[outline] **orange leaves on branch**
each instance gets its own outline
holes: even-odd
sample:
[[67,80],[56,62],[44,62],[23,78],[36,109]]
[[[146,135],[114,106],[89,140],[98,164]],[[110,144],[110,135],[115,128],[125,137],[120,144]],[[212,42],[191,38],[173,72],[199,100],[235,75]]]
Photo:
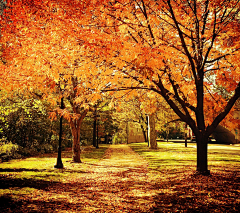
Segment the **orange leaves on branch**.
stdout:
[[[44,1],[33,0],[28,3],[24,1],[9,1],[9,7],[6,11],[6,18],[0,21],[3,27],[1,40],[3,51],[2,57],[15,69],[8,67],[12,74],[19,70],[22,76],[28,76],[28,82],[25,81],[26,85],[43,90],[47,88],[52,91],[61,79],[65,86],[65,96],[74,94],[78,104],[85,104],[94,103],[100,99],[100,92],[106,88],[113,92],[119,88],[143,88],[152,89],[165,98],[183,120],[190,119],[196,120],[195,116],[188,116],[189,112],[197,114],[196,107],[202,105],[206,117],[209,117],[211,105],[217,114],[221,113],[239,83],[240,78],[239,37],[239,23],[238,18],[239,4],[236,0],[229,3],[222,1],[207,2],[201,1],[194,2],[158,1],[123,1],[111,2],[103,0],[89,1],[78,1],[56,0]],[[135,95],[134,92],[122,91],[116,97]],[[72,76],[77,77],[78,86],[72,84]],[[149,106],[155,101],[159,97],[152,97]],[[202,98],[198,94],[203,91]],[[22,77],[22,86],[24,81]]]

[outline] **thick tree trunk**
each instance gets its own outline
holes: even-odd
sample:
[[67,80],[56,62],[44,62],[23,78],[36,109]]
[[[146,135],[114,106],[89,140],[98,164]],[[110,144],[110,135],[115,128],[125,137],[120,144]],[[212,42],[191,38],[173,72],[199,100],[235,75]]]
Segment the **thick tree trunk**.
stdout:
[[73,138],[72,153],[73,154],[72,157],[73,162],[80,163],[81,163],[80,154],[81,154],[80,143],[80,124],[81,124],[80,120],[75,120],[70,122],[71,130]]
[[207,151],[208,143],[208,138],[201,135],[200,136],[196,136],[197,144],[197,173],[205,175],[209,175],[210,173],[210,171],[208,169],[208,160],[207,156],[208,150]]
[[155,115],[153,114],[151,115],[149,115],[148,118],[148,134],[150,145],[150,149],[157,149],[156,133],[155,126]]

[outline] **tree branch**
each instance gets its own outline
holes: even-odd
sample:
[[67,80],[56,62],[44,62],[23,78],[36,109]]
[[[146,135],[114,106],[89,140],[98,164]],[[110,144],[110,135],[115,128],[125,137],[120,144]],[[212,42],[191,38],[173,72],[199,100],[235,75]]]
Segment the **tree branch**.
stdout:
[[239,82],[234,94],[228,102],[224,109],[214,120],[211,125],[207,127],[206,133],[209,135],[211,134],[221,121],[225,118],[232,108],[237,100],[240,96],[240,82]]
[[174,14],[172,6],[170,0],[167,1],[167,2],[170,9],[170,12],[172,16],[172,18],[176,26],[179,36],[180,37],[182,46],[187,56],[192,68],[192,72],[194,76],[195,80],[196,81],[197,81],[197,77],[195,69],[195,65],[191,55],[188,50],[187,47],[187,46],[184,39],[183,34],[181,30]]

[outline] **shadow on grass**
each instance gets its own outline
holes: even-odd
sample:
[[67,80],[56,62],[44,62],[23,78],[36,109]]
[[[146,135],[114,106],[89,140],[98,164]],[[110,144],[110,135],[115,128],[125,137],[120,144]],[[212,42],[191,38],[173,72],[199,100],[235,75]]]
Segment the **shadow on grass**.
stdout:
[[[107,180],[101,180],[89,178],[83,179],[82,177],[81,182],[55,183],[51,183],[42,181],[39,183],[36,182],[32,183],[31,180],[23,180],[17,184],[15,180],[13,181],[13,185],[9,184],[10,179],[6,178],[4,180],[8,185],[8,187],[31,187],[44,189],[44,190],[49,192],[50,197],[36,197],[32,198],[31,196],[15,198],[9,194],[5,194],[4,196],[0,197],[0,201],[4,201],[4,205],[0,207],[0,212],[55,212],[55,210],[62,212],[68,211],[69,212],[114,212],[118,209],[122,209],[123,205],[127,212],[146,212],[139,209],[138,205],[140,198],[142,204],[148,199],[152,197],[144,197],[139,198],[137,194],[128,194],[129,191],[140,190],[145,190],[146,186],[146,181],[139,181],[127,180],[115,182],[110,182]],[[120,203],[113,200],[110,200],[117,194],[122,196],[124,191],[124,197]]]
[[24,171],[39,172],[43,171],[45,170],[34,169],[20,168],[12,168],[14,169],[8,168],[3,168],[5,169],[1,168],[0,167],[0,172],[24,172]]
[[157,207],[150,212],[239,212],[240,208],[239,189],[240,191],[240,177],[238,172],[234,171],[228,171],[224,173],[214,173],[210,176],[192,175],[183,179],[179,178],[166,182],[165,189],[160,184],[159,186],[164,192],[159,193],[154,197]]
[[[16,199],[8,194],[0,198],[4,205],[0,207],[1,212],[53,212],[56,210],[60,211],[81,212],[88,207],[96,210],[83,211],[86,212],[113,212],[121,207],[125,207],[123,212],[239,212],[240,204],[239,194],[240,186],[239,187],[240,178],[239,173],[230,171],[223,173],[214,173],[210,176],[192,175],[194,174],[182,175],[178,175],[173,178],[164,178],[154,182],[147,182],[143,180],[130,179],[134,172],[140,172],[135,170],[129,170],[126,172],[112,174],[121,177],[117,182],[113,181],[93,179],[91,178],[81,179],[81,182],[64,183],[40,181],[40,183],[23,180],[26,183],[21,183],[10,187],[32,187],[39,188],[50,191],[51,196],[60,195],[68,195],[65,197],[57,197],[53,199],[49,197],[42,198],[42,197],[32,199],[31,197],[21,198]],[[137,205],[149,202],[154,201],[156,207],[146,211],[140,210]],[[121,201],[114,203],[114,196],[121,196]],[[154,196],[148,195],[149,192],[158,190],[158,193]],[[8,177],[1,181],[9,182]],[[73,203],[71,199],[75,199]],[[139,175],[144,175],[144,171],[143,173]]]
[[4,176],[0,176],[0,189],[6,189],[14,187],[22,188],[26,187],[38,189],[44,190],[48,190],[49,186],[53,185],[54,184],[59,183],[55,181],[47,181],[39,179],[27,178],[17,178]]
[[83,173],[88,173],[85,171],[83,171],[79,169],[66,169],[64,168],[59,170],[58,168],[56,174],[56,170],[43,169],[36,169],[20,168],[12,168],[14,169],[10,168],[0,168],[0,173],[5,172],[10,172],[8,173],[15,172],[44,172],[53,173],[53,175],[57,175],[57,173]]
[[48,201],[32,200],[16,200],[14,199],[10,196],[4,196],[0,197],[0,199],[1,203],[2,201],[2,205],[0,207],[0,211],[3,212],[11,212],[18,213],[33,212],[38,213],[47,212],[66,211],[70,211],[68,210],[74,211],[74,209],[81,209],[84,207],[83,204],[77,203],[79,204],[73,204],[64,200],[53,201],[53,200]]

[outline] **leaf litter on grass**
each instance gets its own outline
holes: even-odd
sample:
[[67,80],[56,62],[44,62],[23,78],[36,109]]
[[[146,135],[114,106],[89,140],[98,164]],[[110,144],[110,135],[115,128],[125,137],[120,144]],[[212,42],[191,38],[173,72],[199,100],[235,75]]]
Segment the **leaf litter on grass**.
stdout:
[[[15,199],[12,198],[10,193],[6,194],[12,199],[11,202],[16,204],[12,211],[17,212],[41,212],[45,211],[56,212],[60,211],[61,212],[145,212],[153,207],[155,202],[152,198],[154,194],[149,191],[147,172],[147,162],[141,157],[133,151],[126,145],[112,145],[106,152],[103,159],[99,161],[89,162],[81,164],[67,164],[65,169],[68,174],[63,176],[56,181],[49,181],[47,189],[36,189],[28,194],[21,194]],[[85,171],[78,173],[71,173],[70,170],[78,171],[76,170]],[[27,205],[17,205],[24,203]]]
[[0,208],[8,212],[239,212],[240,205],[239,194],[240,187],[239,170],[223,169],[216,169],[208,176],[194,175],[194,167],[189,167],[184,170],[184,167],[175,167],[175,169],[166,169],[160,171],[149,169],[148,165],[148,161],[135,152],[128,145],[112,145],[107,149],[101,161],[89,161],[79,164],[64,162],[65,170],[54,170],[57,174],[61,174],[59,178],[53,176],[49,176],[53,180],[47,180],[25,179],[18,183],[14,176],[5,177],[1,180],[10,181],[7,189],[1,198],[6,201],[4,206]]

